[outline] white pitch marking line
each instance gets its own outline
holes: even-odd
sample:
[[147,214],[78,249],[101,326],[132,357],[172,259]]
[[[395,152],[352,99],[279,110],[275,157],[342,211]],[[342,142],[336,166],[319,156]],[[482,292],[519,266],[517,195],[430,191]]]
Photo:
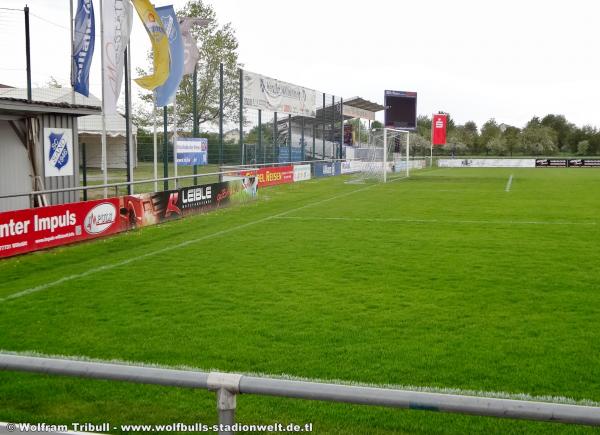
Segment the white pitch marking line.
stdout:
[[270,220],[285,217],[285,215],[310,207],[350,195],[380,185],[374,184],[368,186],[311,203],[271,216],[269,216],[234,227],[226,229],[195,239],[190,240],[174,245],[163,248],[118,262],[90,269],[84,272],[67,276],[51,282],[46,283],[17,292],[0,299],[0,303],[10,300],[18,298],[50,288],[60,284],[80,278],[83,278],[93,274],[129,264],[146,258],[174,250],[212,238],[242,229]]
[[550,221],[546,222],[542,221],[496,221],[474,220],[448,220],[426,219],[385,218],[363,218],[341,217],[314,217],[292,216],[277,216],[273,219],[304,220],[308,221],[321,220],[341,221],[372,222],[392,222],[415,223],[428,223],[451,224],[495,224],[518,225],[597,225],[597,222],[570,222]]
[[508,180],[505,188],[505,192],[510,192],[513,179],[513,174],[511,174]]

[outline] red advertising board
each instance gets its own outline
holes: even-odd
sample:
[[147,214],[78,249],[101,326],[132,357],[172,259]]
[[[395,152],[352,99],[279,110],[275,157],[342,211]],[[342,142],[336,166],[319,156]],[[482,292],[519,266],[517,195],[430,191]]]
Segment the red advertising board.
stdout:
[[447,114],[434,114],[432,118],[432,146],[439,146],[446,144],[447,118]]
[[263,187],[289,183],[293,183],[294,180],[293,175],[294,172],[293,165],[285,165],[287,166],[261,168],[257,170],[250,171],[240,174],[247,177],[254,175],[258,180],[258,188]]
[[0,213],[0,258],[85,240],[116,233],[123,229],[120,216],[119,198],[106,199],[14,211]]

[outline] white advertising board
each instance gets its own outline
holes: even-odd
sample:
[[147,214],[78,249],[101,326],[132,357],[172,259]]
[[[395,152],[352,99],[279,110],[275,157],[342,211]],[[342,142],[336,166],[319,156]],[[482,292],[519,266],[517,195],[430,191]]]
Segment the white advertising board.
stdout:
[[294,165],[293,174],[293,181],[296,182],[310,180],[311,178],[311,166],[310,164],[306,164],[304,165]]
[[520,167],[525,168],[531,168],[535,167],[535,159],[439,159],[437,162],[438,167],[443,168],[471,167],[476,168],[516,168]]

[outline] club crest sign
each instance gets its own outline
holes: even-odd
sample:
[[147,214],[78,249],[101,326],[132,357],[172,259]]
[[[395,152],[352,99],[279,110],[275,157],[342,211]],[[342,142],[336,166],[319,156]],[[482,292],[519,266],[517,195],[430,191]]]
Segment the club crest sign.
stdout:
[[66,176],[73,176],[73,141],[71,129],[53,128],[44,128],[44,147],[45,177]]

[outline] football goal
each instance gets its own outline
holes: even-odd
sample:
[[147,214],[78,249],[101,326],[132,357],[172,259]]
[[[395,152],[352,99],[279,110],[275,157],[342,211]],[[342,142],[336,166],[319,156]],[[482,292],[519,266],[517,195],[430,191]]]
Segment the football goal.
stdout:
[[393,179],[408,177],[410,174],[410,136],[408,131],[390,128],[382,128],[369,131],[369,135],[367,143],[362,145],[354,150],[354,156],[355,160],[352,165],[358,170],[347,183],[363,183],[368,180],[380,181],[384,183]]

